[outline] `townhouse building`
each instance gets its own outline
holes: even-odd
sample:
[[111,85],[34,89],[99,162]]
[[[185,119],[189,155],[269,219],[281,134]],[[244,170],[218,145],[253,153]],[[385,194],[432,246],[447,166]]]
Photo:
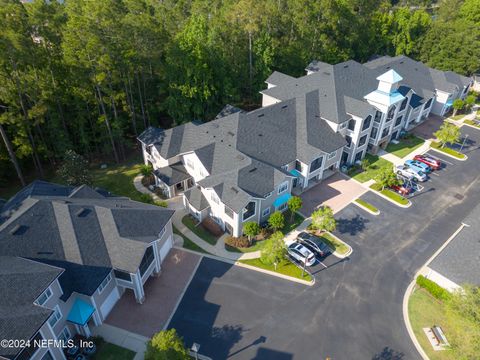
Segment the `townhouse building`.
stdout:
[[[102,324],[124,291],[132,291],[138,303],[142,303],[145,298],[144,284],[152,276],[158,276],[162,269],[162,263],[173,244],[171,218],[174,211],[133,201],[84,186],[76,188],[36,181],[24,189],[0,207],[0,281],[2,292],[0,303],[0,339],[34,340],[68,340],[77,334],[87,337],[91,336],[93,328]],[[0,358],[13,359],[66,359],[64,349],[53,344],[47,347],[40,347],[32,341],[29,346],[0,347]]]
[[454,99],[465,97],[471,84],[471,79],[449,72],[432,69],[421,63],[404,56],[394,57],[382,57],[363,64],[353,61],[348,61],[334,65],[316,61],[309,64],[305,76],[297,78],[275,71],[266,81],[268,88],[262,91],[262,108],[246,112],[229,105],[212,121],[204,124],[187,123],[168,130],[149,128],[139,136],[145,163],[153,166],[156,185],[162,189],[166,197],[181,195],[186,209],[201,222],[209,216],[223,229],[234,236],[241,236],[244,221],[265,223],[272,212],[285,210],[288,199],[294,194],[299,194],[335,173],[341,165],[351,165],[362,160],[367,152],[374,154],[407,131],[421,123],[431,114],[444,115],[450,108]]

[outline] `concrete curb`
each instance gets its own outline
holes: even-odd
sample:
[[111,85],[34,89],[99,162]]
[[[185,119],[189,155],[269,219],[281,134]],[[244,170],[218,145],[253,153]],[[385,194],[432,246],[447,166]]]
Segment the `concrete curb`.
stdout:
[[327,232],[328,234],[349,248],[345,254],[341,254],[335,251],[334,250],[333,255],[339,258],[343,259],[349,257],[353,252],[353,248],[347,243],[342,240],[341,239],[330,232]]
[[430,150],[432,150],[456,160],[460,161],[464,161],[468,160],[468,156],[464,154],[464,158],[459,158],[449,154],[443,151],[437,149],[433,147],[431,147]]
[[236,262],[235,265],[238,266],[246,268],[266,274],[273,276],[274,276],[287,280],[295,282],[309,286],[313,286],[315,283],[315,277],[306,271],[312,278],[312,281],[308,281],[295,278],[287,275],[281,274],[268,270],[263,269],[258,267],[246,264],[240,262]]
[[467,126],[475,129],[480,130],[480,127],[465,123],[461,123],[463,124],[459,127]]
[[354,200],[353,201],[352,203],[366,211],[371,214],[376,216],[380,214],[380,212],[377,208],[377,212],[375,212],[369,209],[356,201],[358,198]]
[[384,195],[380,192],[371,188],[370,187],[370,191],[374,192],[375,193],[379,196],[396,205],[402,208],[409,208],[412,204],[412,202],[411,201],[407,199],[408,203],[407,205],[403,205],[395,201]]

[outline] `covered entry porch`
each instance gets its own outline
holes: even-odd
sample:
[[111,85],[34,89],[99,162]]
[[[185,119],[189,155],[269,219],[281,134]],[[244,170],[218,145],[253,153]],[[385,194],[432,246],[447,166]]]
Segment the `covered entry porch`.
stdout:
[[192,177],[186,170],[182,163],[180,162],[161,168],[154,170],[155,182],[156,186],[162,189],[164,195],[168,198],[172,198],[183,193],[194,186],[194,181]]

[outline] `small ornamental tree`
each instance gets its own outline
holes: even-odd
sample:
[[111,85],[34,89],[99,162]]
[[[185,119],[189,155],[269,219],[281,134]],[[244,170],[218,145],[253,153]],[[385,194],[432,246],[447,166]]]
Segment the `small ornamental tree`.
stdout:
[[148,164],[149,165],[143,164],[140,168],[140,173],[144,176],[150,176],[152,173],[153,169],[152,165]]
[[179,337],[175,329],[170,329],[161,331],[154,335],[151,340],[147,342],[147,348],[145,354],[145,360],[186,360],[190,359],[189,353],[181,337]]
[[302,206],[303,205],[302,200],[300,197],[296,196],[292,196],[288,201],[287,206],[288,204],[288,208],[291,213],[291,221],[295,220],[294,219],[295,214]]
[[284,235],[279,231],[277,231],[267,240],[261,252],[260,261],[267,265],[274,265],[276,271],[277,265],[282,263],[286,258],[287,251],[285,243],[283,239]]
[[383,191],[386,187],[390,187],[398,184],[398,180],[396,175],[392,169],[390,168],[383,168],[375,177],[375,182],[382,187]]
[[269,217],[268,222],[269,226],[275,231],[277,231],[283,228],[285,224],[285,221],[283,213],[279,211],[276,211]]
[[367,171],[370,165],[370,161],[366,158],[365,158],[363,159],[362,159],[361,163],[361,167],[363,171]]
[[454,117],[458,111],[462,109],[463,109],[464,105],[465,105],[463,100],[461,99],[458,99],[454,100],[452,105],[454,110],[453,115]]
[[58,175],[69,185],[73,186],[86,185],[92,185],[92,177],[89,171],[88,165],[88,161],[84,159],[81,155],[77,154],[74,150],[67,150],[64,155],[63,162],[58,171]]
[[474,95],[468,95],[465,99],[465,106],[469,111],[474,104],[475,104],[476,100],[476,96]]
[[248,236],[249,241],[251,244],[252,237],[256,236],[260,231],[260,227],[258,223],[251,221],[250,222],[246,222],[243,226],[243,230],[244,234]]
[[442,125],[439,130],[434,133],[434,134],[441,143],[442,144],[442,148],[448,143],[452,144],[458,142],[460,138],[460,128],[450,123],[445,121]]
[[311,216],[312,220],[312,224],[314,228],[323,231],[334,231],[336,227],[336,221],[333,215],[333,210],[328,206],[323,206],[313,212]]

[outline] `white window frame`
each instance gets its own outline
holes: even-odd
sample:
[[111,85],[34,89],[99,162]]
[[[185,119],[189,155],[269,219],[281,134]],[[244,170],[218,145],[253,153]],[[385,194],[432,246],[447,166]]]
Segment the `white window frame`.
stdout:
[[262,217],[266,217],[266,216],[270,215],[271,212],[270,207],[267,208],[262,211]]
[[346,128],[347,124],[347,122],[343,122],[340,126],[340,129],[342,129]]
[[265,199],[270,197],[272,194],[272,192],[267,193],[264,197]]
[[[52,291],[49,286],[41,295],[37,298],[36,303],[41,306],[45,304],[52,296],[53,295]],[[46,297],[44,301],[42,303],[40,300],[45,294],[46,296]]]
[[[62,330],[57,337],[58,340],[62,340],[62,341],[66,342],[70,339],[72,338],[71,333],[67,326],[65,326]],[[68,335],[66,334],[67,332],[68,334]]]
[[109,273],[105,279],[102,282],[99,286],[98,289],[98,293],[101,294],[108,285],[110,282],[112,278],[111,273]]
[[[53,310],[54,311],[48,320],[48,323],[52,329],[53,329],[56,324],[61,320],[63,316],[60,309],[58,305],[56,305]],[[54,323],[50,322],[54,319],[55,319],[55,321]]]
[[288,190],[288,181],[285,181],[279,185],[278,188],[278,194],[284,193],[284,192]]
[[337,155],[337,150],[336,150],[332,152],[328,155],[327,160],[329,160],[333,158]]
[[288,203],[286,202],[282,204],[276,209],[279,211],[283,211],[287,209],[288,205]]
[[160,232],[158,236],[159,239],[164,235],[166,231],[166,227],[164,227]]

